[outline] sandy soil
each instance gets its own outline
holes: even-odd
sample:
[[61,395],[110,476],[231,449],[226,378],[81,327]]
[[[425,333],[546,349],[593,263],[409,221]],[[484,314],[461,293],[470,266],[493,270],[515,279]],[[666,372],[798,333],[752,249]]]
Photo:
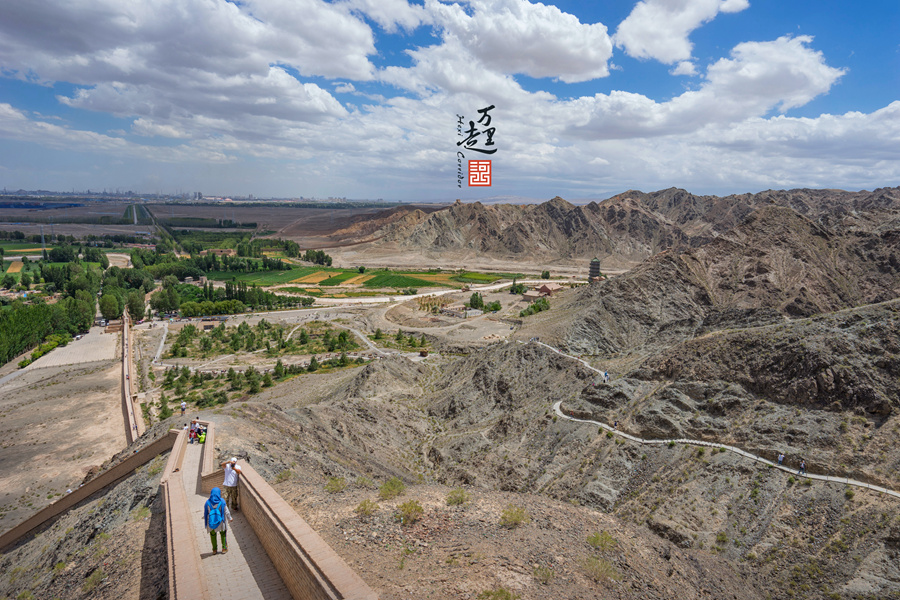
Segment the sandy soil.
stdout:
[[98,466],[126,445],[120,402],[120,363],[114,359],[78,365],[31,369],[0,387],[0,490],[0,530],[5,531],[71,488],[77,487],[92,466]]

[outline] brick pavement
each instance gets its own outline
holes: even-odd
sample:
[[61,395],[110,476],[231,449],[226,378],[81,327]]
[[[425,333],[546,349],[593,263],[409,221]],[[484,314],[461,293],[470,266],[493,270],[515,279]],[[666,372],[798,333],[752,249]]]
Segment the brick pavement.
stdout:
[[211,598],[218,600],[290,600],[291,596],[285,586],[254,532],[240,511],[232,511],[233,522],[229,523],[227,536],[229,553],[223,554],[219,545],[219,554],[213,556],[209,536],[203,525],[203,506],[209,495],[199,495],[199,483],[201,444],[187,445],[183,467],[192,523],[201,554],[201,563],[206,577]]

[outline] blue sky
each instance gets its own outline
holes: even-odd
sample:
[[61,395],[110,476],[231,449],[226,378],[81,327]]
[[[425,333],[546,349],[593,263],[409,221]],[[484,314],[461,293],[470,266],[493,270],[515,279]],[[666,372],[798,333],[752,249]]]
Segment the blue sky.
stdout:
[[[900,1],[882,0],[854,3],[838,0],[620,0],[544,4],[526,1],[286,0],[35,0],[4,3],[0,25],[0,186],[10,189],[126,189],[167,193],[200,191],[205,194],[444,200],[512,196],[544,200],[558,195],[574,201],[603,198],[628,189],[654,190],[674,186],[718,195],[797,187],[869,189],[900,184]],[[465,159],[492,159],[492,187],[458,187],[456,114],[477,120],[477,110],[491,104],[496,153],[486,157],[467,150]]]

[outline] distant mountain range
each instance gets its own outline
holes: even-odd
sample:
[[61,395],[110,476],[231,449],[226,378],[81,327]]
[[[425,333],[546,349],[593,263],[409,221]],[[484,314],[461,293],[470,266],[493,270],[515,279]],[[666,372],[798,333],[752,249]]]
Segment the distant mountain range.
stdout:
[[770,191],[722,197],[695,195],[681,189],[673,188],[650,193],[628,191],[601,202],[577,206],[557,197],[540,204],[490,204],[457,202],[448,207],[434,210],[423,210],[421,206],[400,206],[370,216],[334,234],[334,239],[346,243],[367,241],[376,245],[394,245],[400,248],[427,251],[465,250],[500,258],[528,257],[549,262],[562,260],[599,258],[606,267],[631,267],[664,250],[700,247],[731,231],[755,211],[764,206],[782,207],[833,234],[865,234],[891,236],[900,229],[900,188],[881,188],[873,191],[809,190]]

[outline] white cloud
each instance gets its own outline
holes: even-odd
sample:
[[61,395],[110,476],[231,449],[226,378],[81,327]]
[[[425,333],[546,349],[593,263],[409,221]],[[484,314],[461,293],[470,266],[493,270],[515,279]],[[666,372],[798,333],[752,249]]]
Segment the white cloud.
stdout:
[[396,31],[398,26],[405,30],[410,31],[429,18],[423,6],[409,4],[406,0],[346,0],[345,4],[353,10],[363,13],[376,22],[387,32],[392,33]]
[[760,117],[776,108],[782,111],[805,104],[817,96],[826,93],[845,71],[827,66],[822,54],[806,47],[813,40],[805,35],[796,38],[782,37],[770,42],[746,42],[735,47],[729,59],[721,59],[707,69],[706,81],[697,91],[689,91],[667,102],[659,103],[643,95],[619,91],[576,99],[570,103],[575,117],[572,123],[573,131],[588,138],[613,138],[650,137],[697,131],[710,124],[739,122],[752,117]]
[[503,74],[524,74],[535,78],[552,77],[568,83],[592,80],[609,75],[607,63],[612,54],[612,44],[603,23],[583,24],[573,15],[560,11],[557,7],[520,0],[469,0],[465,6],[457,3],[450,5],[433,0],[426,0],[426,8],[433,14],[435,24],[443,29],[446,44],[458,39],[459,45],[486,67]]
[[637,58],[654,59],[667,64],[689,60],[692,56],[693,45],[688,38],[691,32],[703,24],[712,20],[721,12],[732,13],[741,11],[749,7],[749,0],[641,0],[617,29],[614,38],[616,46],[623,48],[628,55]]
[[696,67],[692,62],[688,61],[682,61],[677,64],[677,66],[670,70],[670,74],[678,76],[681,75],[692,76],[697,74]]
[[155,123],[148,119],[140,118],[133,122],[132,126],[132,130],[136,135],[149,137],[153,137],[157,136],[176,139],[180,139],[189,137],[186,132],[172,125]]

